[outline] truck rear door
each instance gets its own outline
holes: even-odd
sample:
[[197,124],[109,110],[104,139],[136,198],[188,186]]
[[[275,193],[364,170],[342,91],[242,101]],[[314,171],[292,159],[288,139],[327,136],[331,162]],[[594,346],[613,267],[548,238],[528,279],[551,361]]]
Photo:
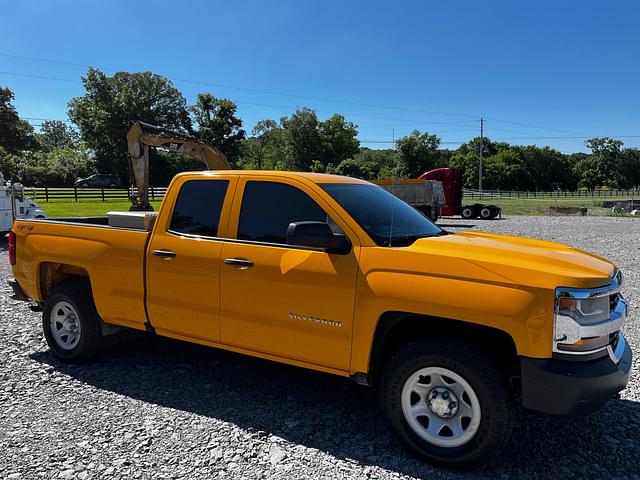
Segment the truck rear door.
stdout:
[[182,178],[169,189],[177,192],[172,209],[169,202],[158,218],[147,250],[147,309],[150,321],[156,330],[163,335],[220,341],[219,320],[219,278],[222,246],[231,204],[236,178],[195,176]]

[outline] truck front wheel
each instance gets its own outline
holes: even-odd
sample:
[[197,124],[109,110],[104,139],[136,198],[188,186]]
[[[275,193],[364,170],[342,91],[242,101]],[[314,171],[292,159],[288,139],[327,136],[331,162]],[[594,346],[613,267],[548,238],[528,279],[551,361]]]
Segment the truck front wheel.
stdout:
[[46,340],[52,352],[63,361],[74,362],[85,360],[93,356],[99,351],[102,341],[98,316],[94,306],[90,288],[88,282],[83,280],[69,280],[56,287],[46,302],[45,308],[43,312],[43,329]]
[[406,346],[395,354],[383,372],[380,391],[382,408],[398,439],[420,457],[435,465],[456,468],[475,466],[498,454],[509,439],[513,421],[513,400],[505,378],[481,352],[463,343],[441,338],[417,341]]

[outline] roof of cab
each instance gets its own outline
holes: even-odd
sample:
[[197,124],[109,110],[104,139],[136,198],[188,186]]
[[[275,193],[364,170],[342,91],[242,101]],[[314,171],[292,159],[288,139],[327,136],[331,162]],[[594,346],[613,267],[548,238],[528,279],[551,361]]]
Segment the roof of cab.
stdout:
[[207,171],[185,172],[178,174],[180,176],[192,175],[213,176],[254,176],[275,177],[298,178],[303,178],[318,184],[327,183],[360,184],[368,184],[369,182],[361,179],[337,175],[311,172],[296,172],[268,170],[211,170]]

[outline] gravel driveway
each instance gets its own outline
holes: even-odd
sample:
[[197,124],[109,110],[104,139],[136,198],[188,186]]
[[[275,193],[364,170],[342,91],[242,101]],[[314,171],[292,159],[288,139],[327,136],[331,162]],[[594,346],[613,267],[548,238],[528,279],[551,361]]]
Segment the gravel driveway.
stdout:
[[[618,400],[612,400],[602,411],[587,418],[569,420],[544,418],[521,412],[510,444],[496,462],[471,472],[453,472],[435,469],[414,459],[397,444],[381,421],[374,392],[344,379],[137,333],[127,333],[111,339],[109,351],[90,364],[75,366],[60,363],[50,354],[41,333],[40,314],[11,299],[7,281],[10,276],[5,243],[0,243],[0,478],[315,478],[640,478],[640,382],[637,352],[629,386]],[[517,217],[489,222],[440,220],[448,229],[473,228],[522,235],[570,243],[608,257],[624,271],[631,319],[624,330],[634,351],[640,352],[639,304],[640,300],[640,220],[612,218]]]

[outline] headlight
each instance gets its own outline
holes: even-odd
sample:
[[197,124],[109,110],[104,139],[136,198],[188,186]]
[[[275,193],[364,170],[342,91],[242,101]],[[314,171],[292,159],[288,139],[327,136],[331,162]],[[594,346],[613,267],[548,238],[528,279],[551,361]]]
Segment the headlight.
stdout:
[[610,313],[610,297],[607,295],[598,297],[580,299],[567,296],[562,296],[558,298],[557,307],[557,313],[571,318],[582,325],[591,325],[608,320]]
[[591,354],[606,350],[617,342],[618,332],[627,314],[627,308],[625,300],[619,292],[621,287],[622,277],[620,273],[616,271],[609,286],[592,289],[580,289],[560,288],[556,289],[556,297],[554,331],[553,352],[578,355]]

